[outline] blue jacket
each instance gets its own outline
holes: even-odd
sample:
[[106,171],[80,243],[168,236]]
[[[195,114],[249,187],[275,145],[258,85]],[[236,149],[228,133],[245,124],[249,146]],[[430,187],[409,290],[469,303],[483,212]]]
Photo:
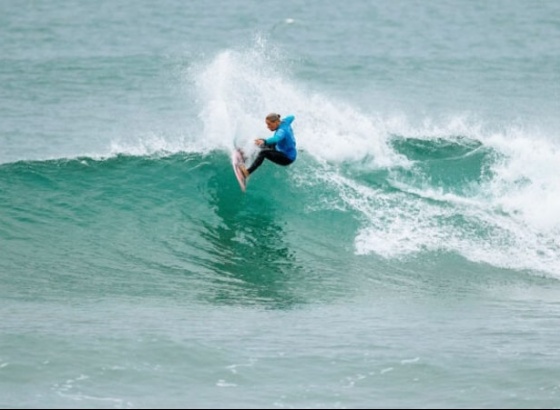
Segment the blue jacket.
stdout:
[[276,150],[281,152],[285,154],[290,160],[294,161],[297,156],[296,143],[293,131],[291,125],[295,118],[293,115],[289,115],[282,120],[278,128],[275,132],[273,136],[265,140],[266,144],[269,145],[276,144]]

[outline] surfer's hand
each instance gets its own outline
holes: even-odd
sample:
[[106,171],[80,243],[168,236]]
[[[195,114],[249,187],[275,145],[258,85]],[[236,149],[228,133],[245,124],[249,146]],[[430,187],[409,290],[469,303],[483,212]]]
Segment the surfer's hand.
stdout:
[[256,139],[255,142],[255,144],[259,146],[263,146],[265,144],[265,140],[261,139]]

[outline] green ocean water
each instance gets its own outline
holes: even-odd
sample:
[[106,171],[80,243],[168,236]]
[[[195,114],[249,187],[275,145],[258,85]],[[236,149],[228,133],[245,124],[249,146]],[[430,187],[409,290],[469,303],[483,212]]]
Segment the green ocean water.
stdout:
[[[560,322],[560,132],[560,3],[508,1],[483,2],[357,1],[343,5],[292,0],[285,2],[202,3],[197,1],[123,2],[2,1],[0,9],[0,408],[560,408],[559,326]],[[254,155],[253,138],[269,136],[263,118],[271,111],[294,115],[299,159],[287,169],[266,163],[251,178],[243,195],[232,172],[229,153],[237,145]]]

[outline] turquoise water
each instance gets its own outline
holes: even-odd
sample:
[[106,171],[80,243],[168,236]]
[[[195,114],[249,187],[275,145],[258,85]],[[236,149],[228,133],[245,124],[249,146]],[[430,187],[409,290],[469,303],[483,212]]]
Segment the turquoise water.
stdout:
[[[121,2],[4,1],[0,5],[0,309],[0,408],[560,408],[559,328],[560,303],[560,3],[554,1],[436,1],[357,1],[341,4],[292,0],[286,2],[206,3],[197,1]],[[228,155],[235,144],[254,154],[251,140],[269,135],[263,120],[270,111],[293,115],[300,156],[288,169],[266,163],[250,179],[247,193],[241,194]]]

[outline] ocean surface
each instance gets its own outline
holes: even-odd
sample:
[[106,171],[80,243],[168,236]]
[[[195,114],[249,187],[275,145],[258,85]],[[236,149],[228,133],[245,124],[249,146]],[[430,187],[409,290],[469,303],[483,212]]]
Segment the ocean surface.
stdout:
[[[0,408],[560,408],[560,2],[555,0],[438,0],[262,1],[0,0]],[[271,111],[293,116],[300,157],[287,169],[267,162],[249,180],[247,193],[241,193],[231,168],[230,153],[235,145],[254,155],[253,139],[270,137],[263,118]]]

